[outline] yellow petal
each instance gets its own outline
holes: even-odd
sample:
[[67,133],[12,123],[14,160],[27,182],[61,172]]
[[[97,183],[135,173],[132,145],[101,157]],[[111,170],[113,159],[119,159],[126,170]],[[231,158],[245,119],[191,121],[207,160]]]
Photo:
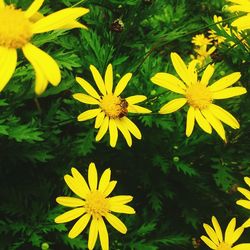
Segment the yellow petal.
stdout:
[[86,214],[80,218],[74,225],[70,231],[68,235],[68,237],[72,239],[76,237],[84,230],[88,223],[91,217],[91,215],[90,214]]
[[205,70],[202,76],[201,81],[200,83],[206,86],[208,85],[209,81],[212,76],[214,72],[214,66],[212,65],[208,65]]
[[105,113],[103,111],[99,113],[96,117],[95,124],[95,128],[98,129],[101,125],[102,124],[105,117]]
[[82,189],[82,193],[84,193],[84,194],[85,199],[90,191],[88,186],[84,178],[79,172],[76,168],[71,168],[72,175],[75,180]]
[[236,219],[234,218],[232,218],[227,227],[225,233],[225,242],[231,245],[235,242],[232,242],[233,238],[233,236],[235,229],[236,223]]
[[91,222],[89,233],[88,244],[88,248],[89,250],[93,250],[94,247],[97,239],[98,233],[98,222],[97,220],[93,218]]
[[75,194],[84,199],[86,198],[86,190],[84,190],[80,184],[76,179],[69,175],[65,175],[64,178],[65,181],[68,186]]
[[201,111],[205,118],[210,124],[218,134],[224,141],[226,141],[225,132],[224,128],[220,121],[221,120],[219,120],[213,115],[209,109],[204,109],[206,110],[201,110]]
[[131,120],[124,116],[124,117],[119,120],[123,123],[123,124],[130,132],[132,134],[138,139],[141,139],[142,137],[140,130],[138,128]]
[[116,124],[118,129],[120,130],[124,137],[129,147],[133,146],[132,145],[132,139],[128,129],[127,128],[120,120],[121,119],[115,119]]
[[249,200],[245,200],[241,199],[239,200],[238,201],[237,199],[236,204],[241,206],[245,208],[250,210],[250,201]]
[[125,204],[133,200],[133,197],[129,195],[120,195],[116,196],[109,198],[109,202],[112,203],[121,204]]
[[72,197],[57,197],[56,200],[56,202],[64,206],[71,207],[73,207],[84,206],[85,202],[81,199]]
[[69,23],[65,24],[58,29],[72,29],[76,28],[89,29],[84,25],[82,24],[77,21],[73,20],[75,21],[70,21]]
[[225,99],[244,94],[247,92],[245,88],[243,87],[229,87],[231,88],[227,88],[217,92],[215,92],[212,94],[212,98],[215,99]]
[[232,238],[229,238],[228,241],[230,245],[230,243],[233,244],[239,239],[242,234],[244,230],[244,228],[242,227],[240,227],[236,229],[233,233]]
[[5,3],[4,0],[0,0],[0,8],[1,8],[5,7]]
[[154,74],[156,75],[152,77],[151,80],[153,83],[158,85],[162,87],[177,93],[181,94],[185,94],[186,87],[184,83],[180,80],[174,76],[170,74],[166,73],[165,73],[159,72],[161,73]]
[[87,93],[96,99],[98,99],[99,101],[100,97],[99,95],[96,91],[89,83],[82,78],[80,77],[76,77],[76,80]]
[[201,240],[210,248],[214,250],[218,248],[217,247],[209,238],[205,236],[201,236]]
[[177,73],[184,82],[188,85],[190,85],[192,81],[188,70],[187,67],[180,56],[176,53],[171,53],[170,56],[174,67]]
[[98,190],[103,193],[107,188],[110,182],[111,172],[110,168],[109,168],[105,170],[102,175],[99,182]]
[[128,73],[124,75],[119,81],[115,89],[114,94],[115,96],[119,96],[123,91],[126,87],[128,83],[132,76],[132,74],[130,73]]
[[25,16],[28,18],[32,17],[41,7],[44,1],[45,0],[34,0],[33,2],[25,12]]
[[250,178],[248,177],[244,177],[244,180],[249,187],[250,187]]
[[80,208],[76,208],[66,212],[61,215],[60,215],[55,218],[55,222],[58,223],[63,223],[71,221],[77,218],[86,212],[85,208],[81,207]]
[[0,91],[4,90],[3,89],[9,81],[13,74],[15,70],[17,62],[17,53],[15,49],[8,49],[0,46],[0,56],[1,54],[0,63]]
[[46,53],[40,49],[30,43],[27,43],[22,49],[25,56],[30,62],[33,66],[33,64],[40,68],[43,73],[48,81],[53,85],[56,86],[60,83],[61,79],[61,74],[58,65],[55,60]]
[[98,228],[99,234],[102,250],[109,250],[109,238],[106,226],[102,218],[102,216],[98,221]]
[[223,239],[221,228],[215,216],[212,216],[212,223],[215,230],[217,236],[219,240],[220,243],[221,241],[222,243]]
[[127,205],[123,205],[111,204],[110,207],[110,211],[116,212],[119,213],[131,214],[135,214],[135,210],[131,207]]
[[207,224],[204,223],[203,226],[207,234],[213,242],[217,245],[219,245],[219,241],[217,236],[213,228]]
[[247,222],[246,220],[241,227],[247,228],[250,227],[250,218],[248,220],[247,218]]
[[197,122],[201,129],[202,129],[207,133],[211,134],[212,133],[212,129],[210,124],[209,123],[204,117],[201,113],[199,109],[195,109],[195,118]]
[[106,116],[103,121],[98,132],[96,136],[96,141],[100,141],[103,137],[107,131],[109,126],[109,118],[110,117]]
[[103,193],[105,196],[106,197],[113,191],[117,183],[117,181],[111,181],[106,189]]
[[151,113],[152,111],[146,108],[142,107],[138,105],[129,105],[128,108],[128,112],[131,113],[140,113],[142,114]]
[[106,94],[106,90],[104,82],[102,77],[99,72],[96,68],[95,66],[91,65],[90,68],[91,71],[95,82],[98,88],[102,94],[103,95],[105,96]]
[[110,119],[109,122],[109,129],[110,139],[110,143],[111,147],[115,147],[117,142],[118,136],[118,132],[116,124],[114,119]]
[[68,8],[58,11],[47,16],[33,24],[33,28],[32,30],[33,34],[46,32],[54,30],[59,29],[64,25],[66,25],[77,18],[84,15],[89,12],[89,10],[85,8],[77,7],[79,8]]
[[160,114],[168,114],[174,112],[178,110],[186,104],[187,100],[186,98],[178,98],[176,99],[175,99],[169,102],[162,107],[161,108],[159,111]]
[[191,83],[193,84],[197,83],[197,72],[196,67],[199,62],[197,61],[199,60],[193,60],[189,63],[188,68],[189,75],[191,76]]
[[234,73],[233,73],[223,77],[217,81],[215,82],[210,86],[208,86],[208,89],[213,92],[214,92],[225,89],[226,88],[232,85],[240,79],[241,75],[241,73],[240,72],[236,72]]
[[127,230],[126,226],[124,224],[119,218],[114,215],[110,213],[108,213],[105,217],[110,224],[118,231],[124,234],[126,234]]
[[91,191],[93,191],[97,190],[98,175],[97,172],[95,164],[93,162],[89,164],[88,173],[88,180]]
[[81,93],[75,93],[77,94],[73,94],[73,98],[83,103],[90,104],[97,104],[97,106],[100,102],[96,99],[91,96]]
[[93,118],[97,116],[102,110],[99,108],[95,109],[88,110],[84,112],[79,115],[78,114],[77,120],[80,121],[85,121]]
[[186,136],[188,137],[192,134],[194,126],[195,118],[195,114],[194,109],[191,105],[187,113],[186,129]]
[[108,94],[111,94],[112,93],[113,85],[113,69],[111,64],[109,64],[105,73],[105,83],[106,89]]
[[147,99],[147,97],[143,95],[135,95],[133,96],[127,97],[126,100],[130,105],[134,104],[139,103]]
[[249,29],[250,27],[250,14],[249,14],[245,16],[243,16],[241,17],[232,22],[231,25],[236,27],[239,29],[237,30],[242,30]]
[[239,244],[233,247],[232,250],[246,250],[250,249],[250,243],[241,243],[243,244]]
[[214,104],[211,104],[209,107],[209,109],[213,114],[216,118],[220,120],[231,127],[235,129],[238,129],[240,126],[237,120],[228,112],[222,108]]

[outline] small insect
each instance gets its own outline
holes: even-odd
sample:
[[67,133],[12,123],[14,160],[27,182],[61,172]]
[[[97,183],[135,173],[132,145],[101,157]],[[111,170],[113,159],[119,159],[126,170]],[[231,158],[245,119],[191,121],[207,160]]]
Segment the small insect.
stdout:
[[127,103],[126,99],[122,99],[121,97],[120,104],[119,104],[121,108],[121,110],[119,116],[119,118],[121,118],[125,116],[127,116],[128,112],[127,107],[128,109],[128,101]]

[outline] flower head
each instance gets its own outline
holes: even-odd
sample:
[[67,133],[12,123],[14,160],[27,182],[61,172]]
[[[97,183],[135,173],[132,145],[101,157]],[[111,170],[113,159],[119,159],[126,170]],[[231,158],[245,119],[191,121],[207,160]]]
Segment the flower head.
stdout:
[[[246,200],[241,199],[236,202],[236,204],[237,204],[247,209],[250,209],[250,191],[244,188],[240,187],[238,187],[237,190],[242,194],[245,196]],[[244,177],[244,180],[246,184],[250,187],[250,178],[248,177]]]
[[0,78],[0,91],[2,91],[14,73],[17,63],[17,50],[22,48],[24,55],[34,68],[36,76],[35,85],[35,92],[38,94],[42,94],[46,88],[49,82],[56,87],[61,81],[61,75],[60,70],[56,62],[47,54],[32,44],[31,41],[33,35],[59,29],[80,27],[84,28],[86,27],[75,20],[75,19],[87,13],[90,10],[83,8],[67,8],[56,12],[44,17],[42,15],[38,15],[38,11],[45,0],[34,0],[33,2],[26,11],[20,9],[16,9],[14,5],[6,5],[3,0],[0,0]]
[[55,200],[60,204],[67,207],[72,207],[72,209],[55,218],[55,223],[65,223],[79,218],[70,231],[68,235],[72,239],[76,237],[86,228],[87,224],[91,221],[90,226],[88,244],[88,248],[92,250],[94,247],[99,233],[101,245],[103,250],[109,250],[109,241],[107,229],[105,223],[106,219],[115,229],[124,234],[127,232],[127,228],[119,218],[112,214],[112,212],[131,214],[135,213],[134,209],[126,204],[134,198],[128,195],[123,195],[108,197],[115,187],[117,182],[115,181],[110,181],[111,172],[110,169],[106,169],[103,173],[98,184],[98,177],[96,168],[94,163],[90,163],[88,170],[88,185],[82,175],[74,168],[71,169],[72,175],[65,175],[64,179],[69,187],[79,198],[73,197],[59,197]]
[[209,237],[205,236],[201,236],[201,240],[210,248],[216,250],[243,250],[250,249],[250,243],[246,243],[240,244],[233,246],[234,243],[239,239],[245,229],[242,227],[235,229],[236,225],[236,219],[234,218],[230,221],[226,229],[224,238],[223,236],[221,228],[216,218],[213,215],[212,220],[213,228],[207,224],[204,223],[203,226],[206,232]]
[[231,25],[237,27],[239,31],[240,30],[243,30],[250,29],[250,0],[226,0],[229,2],[233,3],[234,5],[229,6],[228,9],[229,11],[234,12],[243,12],[247,13],[247,14],[238,18],[234,21],[233,21]]
[[141,135],[140,131],[137,127],[127,116],[128,113],[150,113],[150,110],[136,105],[138,103],[146,100],[146,97],[142,95],[136,95],[124,98],[120,96],[127,85],[132,76],[132,73],[127,73],[121,78],[113,92],[113,69],[111,64],[109,64],[106,71],[104,81],[98,70],[93,65],[89,66],[94,79],[100,93],[100,94],[86,81],[80,77],[76,77],[76,80],[88,94],[78,93],[74,94],[73,97],[80,102],[92,105],[98,105],[99,107],[94,109],[88,110],[82,113],[77,117],[78,121],[83,121],[95,118],[95,128],[99,129],[96,137],[96,141],[100,141],[109,128],[110,138],[110,146],[115,147],[118,137],[118,129],[120,130],[129,146],[132,146],[132,139],[130,133],[134,135],[137,139],[141,139]]
[[235,129],[239,128],[239,123],[231,114],[219,106],[214,104],[214,100],[220,99],[224,99],[244,94],[247,90],[243,87],[229,87],[239,80],[241,75],[239,71],[228,75],[214,82],[213,84],[209,85],[209,82],[214,72],[214,66],[210,65],[206,68],[201,79],[199,81],[195,67],[197,62],[194,61],[187,67],[181,58],[177,53],[171,53],[171,58],[173,65],[181,80],[170,74],[161,72],[156,74],[151,79],[152,82],[160,86],[182,95],[182,97],[173,100],[164,105],[160,110],[159,113],[164,114],[175,112],[186,104],[189,106],[187,114],[186,133],[187,137],[191,135],[194,127],[195,119],[202,130],[210,134],[212,133],[212,127],[217,132],[222,139],[226,141],[225,132],[221,121]]
[[211,41],[212,40],[207,38],[203,35],[205,34],[197,34],[197,35],[193,37],[191,42],[195,45],[198,46],[206,46],[210,44],[212,44]]

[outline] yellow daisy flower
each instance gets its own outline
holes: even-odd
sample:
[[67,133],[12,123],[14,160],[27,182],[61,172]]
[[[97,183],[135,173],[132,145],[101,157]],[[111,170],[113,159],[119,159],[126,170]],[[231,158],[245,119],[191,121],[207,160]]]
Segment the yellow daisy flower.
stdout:
[[189,137],[192,133],[195,121],[196,120],[201,129],[210,134],[212,133],[212,127],[216,131],[223,140],[226,142],[225,131],[221,122],[223,122],[234,129],[239,128],[239,123],[230,113],[217,105],[213,104],[213,101],[219,99],[224,99],[244,94],[247,90],[243,87],[229,87],[239,80],[241,75],[239,71],[228,75],[214,82],[212,85],[208,86],[210,78],[211,78],[214,72],[214,68],[211,64],[206,68],[200,81],[197,78],[197,73],[195,69],[196,61],[194,61],[187,67],[181,58],[177,53],[171,53],[171,59],[174,67],[177,73],[182,80],[179,79],[173,75],[161,72],[156,74],[151,79],[152,82],[167,89],[182,95],[182,97],[173,100],[164,105],[160,110],[159,113],[164,114],[168,114],[177,111],[186,104],[190,107],[187,113],[186,134]]
[[217,47],[213,46],[208,49],[206,44],[205,46],[204,44],[204,46],[199,47],[193,50],[197,53],[197,59],[201,67],[202,66],[203,66],[206,60],[206,59],[210,58],[210,55],[217,49],[215,48]]
[[238,18],[230,24],[233,26],[237,27],[239,31],[240,30],[243,30],[250,29],[250,0],[228,0],[228,2],[235,4],[228,7],[228,10],[232,12],[246,12],[247,14]]
[[77,100],[83,103],[93,105],[98,105],[99,107],[94,109],[88,110],[82,113],[77,117],[78,121],[85,121],[96,117],[95,124],[95,128],[99,129],[99,130],[96,136],[96,141],[100,141],[109,128],[110,140],[110,145],[115,148],[118,137],[118,129],[122,133],[129,147],[132,145],[132,139],[130,133],[134,135],[137,139],[141,139],[141,132],[137,127],[127,116],[128,113],[150,113],[150,110],[139,106],[136,104],[147,99],[145,95],[136,95],[124,98],[120,96],[127,85],[132,76],[132,73],[127,73],[121,78],[113,92],[113,69],[111,64],[109,64],[106,71],[104,81],[98,70],[92,65],[90,67],[94,80],[99,90],[100,94],[85,80],[76,76],[76,80],[88,94],[77,93],[72,96]]
[[236,219],[234,218],[230,221],[226,229],[224,237],[223,236],[221,228],[216,218],[213,215],[212,220],[213,228],[207,224],[204,223],[203,226],[206,232],[209,237],[205,236],[201,236],[201,240],[210,248],[216,250],[243,250],[250,249],[250,243],[244,243],[233,246],[234,243],[239,239],[245,229],[242,227],[235,229],[236,225]]
[[109,222],[115,229],[124,234],[128,231],[123,222],[117,217],[110,212],[133,214],[135,213],[134,209],[126,204],[134,198],[128,195],[123,195],[108,197],[115,187],[117,182],[118,181],[110,181],[111,171],[110,169],[106,169],[103,173],[98,184],[98,177],[96,168],[94,163],[90,163],[88,170],[88,185],[82,175],[75,168],[71,168],[72,176],[65,174],[64,179],[69,188],[80,198],[70,197],[59,197],[55,200],[60,204],[67,207],[72,207],[72,209],[55,218],[55,223],[65,223],[79,218],[70,231],[68,237],[72,239],[76,237],[86,228],[87,224],[91,221],[90,226],[88,242],[88,248],[92,250],[94,247],[99,233],[102,250],[109,250],[109,239],[107,229],[105,224],[105,220]]
[[191,42],[195,45],[198,46],[202,46],[212,44],[211,41],[212,40],[207,38],[203,35],[205,34],[197,34],[197,35],[193,37]]
[[26,11],[20,9],[16,9],[13,5],[6,5],[3,0],[0,0],[0,91],[2,91],[14,73],[17,63],[17,50],[22,48],[24,55],[34,68],[36,76],[35,85],[35,92],[39,95],[44,92],[49,82],[56,87],[61,82],[61,74],[57,63],[46,53],[32,44],[30,41],[32,39],[33,35],[63,28],[73,28],[78,27],[85,28],[85,26],[76,21],[76,18],[81,17],[90,11],[85,8],[67,8],[56,12],[44,17],[42,16],[37,19],[37,14],[44,1],[45,0],[34,0],[33,2]]
[[[246,197],[246,200],[241,199],[236,202],[236,204],[237,204],[247,209],[250,209],[250,191],[244,188],[239,187],[236,189]],[[244,180],[249,187],[250,187],[250,178],[248,177],[244,177]]]

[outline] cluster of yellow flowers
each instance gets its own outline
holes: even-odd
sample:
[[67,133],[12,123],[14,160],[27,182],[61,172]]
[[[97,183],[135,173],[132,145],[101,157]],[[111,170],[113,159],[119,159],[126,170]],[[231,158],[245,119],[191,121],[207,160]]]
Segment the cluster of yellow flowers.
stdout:
[[[239,128],[239,123],[230,113],[212,102],[216,100],[229,98],[246,93],[246,89],[240,86],[232,87],[241,77],[240,72],[232,73],[217,80],[211,80],[215,69],[214,65],[207,66],[200,80],[198,79],[197,66],[198,61],[202,62],[215,51],[215,46],[208,48],[211,43],[210,39],[201,34],[194,37],[192,42],[197,46],[198,60],[194,60],[187,66],[179,55],[174,52],[170,55],[173,66],[179,78],[171,74],[163,72],[156,73],[151,79],[153,83],[180,95],[181,96],[165,104],[160,110],[159,114],[168,114],[176,111],[185,105],[189,107],[187,112],[186,135],[191,136],[196,121],[202,130],[210,134],[215,130],[222,139],[226,141],[225,131],[222,122],[235,129]],[[7,5],[4,1],[0,0],[0,91],[2,91],[14,73],[17,63],[17,50],[21,49],[24,55],[34,68],[35,74],[35,93],[40,96],[46,89],[49,82],[55,87],[61,82],[61,75],[59,67],[53,58],[30,42],[33,36],[37,34],[60,29],[87,28],[76,20],[90,11],[85,8],[79,7],[63,9],[47,16],[43,16],[38,11],[45,0],[34,0],[27,10],[16,9],[14,5]],[[65,175],[64,179],[68,186],[79,198],[71,197],[58,197],[57,202],[62,205],[74,208],[55,218],[55,223],[64,223],[80,217],[68,234],[70,238],[74,238],[82,232],[91,219],[89,234],[88,248],[93,249],[99,234],[102,249],[109,250],[109,242],[107,229],[105,225],[104,218],[116,229],[122,233],[126,233],[127,229],[123,222],[110,212],[134,214],[135,210],[126,204],[132,200],[132,196],[126,195],[108,197],[115,187],[117,181],[110,181],[111,173],[110,169],[105,170],[99,181],[95,164],[91,163],[88,170],[88,184],[79,172],[75,168],[71,169],[72,175]],[[78,121],[84,121],[95,118],[95,127],[98,131],[95,141],[100,141],[108,130],[110,135],[110,145],[115,148],[118,138],[118,130],[122,133],[129,147],[133,144],[131,134],[139,140],[142,136],[137,126],[127,117],[128,113],[138,113],[142,114],[151,113],[149,109],[137,105],[147,99],[145,95],[135,95],[127,97],[120,97],[133,75],[128,73],[121,78],[114,88],[113,83],[113,68],[109,63],[104,78],[92,64],[90,68],[97,90],[88,82],[80,77],[76,77],[76,81],[80,84],[86,93],[77,93],[73,95],[75,99],[85,104],[96,105],[96,108],[85,111],[77,117]],[[250,244],[241,244],[235,247],[231,247],[243,232],[245,227],[250,226],[249,220],[243,226],[235,230],[236,219],[232,219],[227,228],[224,241],[218,221],[213,216],[212,221],[214,229],[204,223],[204,227],[210,239],[205,236],[201,238],[210,248],[220,250],[241,250],[249,249]],[[229,6],[231,11],[242,11],[249,12],[246,16],[241,17],[231,24],[241,30],[250,28],[250,0],[230,0],[235,6]],[[249,201],[241,200],[236,203],[250,209],[250,191],[239,187],[239,190]],[[250,187],[250,178],[245,177],[245,181]]]

